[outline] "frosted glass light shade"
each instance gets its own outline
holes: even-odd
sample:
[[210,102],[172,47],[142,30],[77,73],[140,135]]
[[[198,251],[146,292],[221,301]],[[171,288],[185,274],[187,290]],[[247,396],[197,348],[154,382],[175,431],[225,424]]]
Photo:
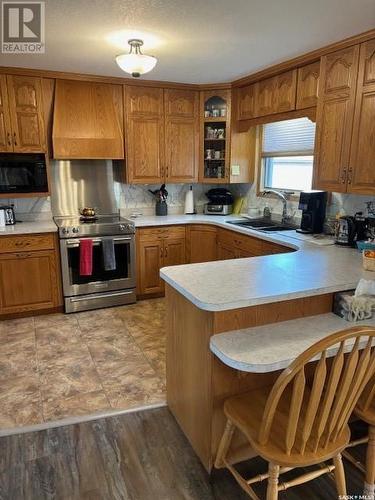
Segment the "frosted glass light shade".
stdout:
[[116,62],[121,69],[135,77],[137,77],[143,74],[151,71],[155,66],[157,62],[157,58],[148,55],[137,53],[131,53],[127,54],[123,54],[116,56]]

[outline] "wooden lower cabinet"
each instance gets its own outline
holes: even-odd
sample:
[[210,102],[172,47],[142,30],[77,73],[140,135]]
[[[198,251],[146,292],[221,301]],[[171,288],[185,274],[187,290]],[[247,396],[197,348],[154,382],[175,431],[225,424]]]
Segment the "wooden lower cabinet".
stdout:
[[164,288],[163,283],[159,275],[160,268],[163,267],[163,240],[147,241],[139,240],[137,251],[138,267],[138,289],[137,294],[143,296],[148,295],[159,294],[163,293]]
[[164,259],[163,266],[171,266],[178,265],[186,263],[185,235],[180,237],[178,237],[164,240]]
[[216,227],[205,225],[200,225],[196,225],[188,226],[186,231],[187,241],[187,246],[188,262],[191,263],[207,262],[216,260],[217,256],[217,231]]
[[287,247],[229,230],[205,224],[194,224],[185,226],[168,226],[141,228],[137,230],[137,298],[155,297],[164,295],[164,282],[160,277],[160,268],[188,263],[196,263],[243,258],[289,252],[294,251]]
[[218,233],[217,254],[217,259],[222,260],[253,257],[257,256],[291,252],[293,249],[274,243],[265,241],[251,236],[244,235],[225,229],[219,229]]
[[[40,235],[39,248],[38,250],[38,235],[29,236],[9,237],[1,237],[0,246],[1,251],[0,258],[0,315],[9,315],[19,313],[26,313],[41,310],[55,309],[62,305],[62,300],[59,257],[55,235]],[[31,252],[22,250],[26,248],[32,248]],[[20,247],[19,251],[13,250]]]
[[237,258],[236,249],[231,246],[224,243],[220,241],[218,241],[217,248],[217,259],[220,260],[229,260]]
[[165,266],[169,266],[178,265],[186,263],[185,236],[185,226],[174,226],[176,227],[144,228],[137,230],[137,296],[141,298],[152,296],[161,296],[164,292],[164,282],[160,277],[160,269]]

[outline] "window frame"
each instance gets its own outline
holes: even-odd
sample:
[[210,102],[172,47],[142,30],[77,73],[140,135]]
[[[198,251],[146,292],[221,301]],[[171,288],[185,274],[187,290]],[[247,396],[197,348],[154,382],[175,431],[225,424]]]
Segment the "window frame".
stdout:
[[[264,125],[258,125],[258,140],[257,169],[257,196],[262,196],[267,189],[264,184],[265,172],[265,165],[264,158],[271,157],[303,156],[314,156],[314,150],[309,150],[286,152],[281,153],[277,152],[270,152],[262,154],[264,135]],[[289,195],[289,200],[299,201],[301,191],[296,189],[292,190],[286,189],[285,190],[276,188],[267,188],[269,189],[273,189],[280,192],[293,193]],[[312,120],[310,116],[305,116],[307,118],[315,123],[315,120]],[[314,182],[314,163],[313,166],[313,174],[312,178]],[[277,196],[271,193],[270,196],[277,198]],[[313,190],[313,184],[311,188]]]

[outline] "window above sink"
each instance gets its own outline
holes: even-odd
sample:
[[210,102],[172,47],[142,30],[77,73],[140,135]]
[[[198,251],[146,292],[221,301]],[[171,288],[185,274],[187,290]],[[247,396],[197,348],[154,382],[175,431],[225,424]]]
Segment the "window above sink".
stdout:
[[267,124],[262,127],[262,133],[260,161],[259,190],[272,189],[296,192],[310,190],[312,186],[315,130],[315,123],[306,118],[297,118],[299,119],[288,120]]

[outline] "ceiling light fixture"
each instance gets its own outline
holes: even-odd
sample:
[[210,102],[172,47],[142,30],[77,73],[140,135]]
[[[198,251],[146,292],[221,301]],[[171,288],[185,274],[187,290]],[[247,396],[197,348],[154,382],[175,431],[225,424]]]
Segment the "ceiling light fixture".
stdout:
[[130,46],[130,50],[128,54],[123,54],[116,56],[116,61],[119,67],[124,71],[130,74],[134,77],[139,77],[141,75],[150,71],[154,68],[157,62],[157,58],[153,56],[142,54],[140,47],[143,45],[143,41],[139,39],[129,39],[128,42]]

